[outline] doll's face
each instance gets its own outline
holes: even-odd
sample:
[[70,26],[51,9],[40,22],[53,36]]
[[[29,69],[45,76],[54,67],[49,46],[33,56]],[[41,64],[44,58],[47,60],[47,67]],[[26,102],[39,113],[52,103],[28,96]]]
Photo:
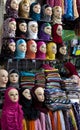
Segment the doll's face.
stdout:
[[12,21],[10,22],[9,23],[9,28],[13,31],[17,30],[16,29],[16,21]]
[[25,89],[22,94],[23,94],[23,95],[26,99],[31,100],[32,98],[30,92],[30,90],[29,89]]
[[51,26],[47,26],[44,28],[44,32],[49,35],[51,35]]
[[57,47],[58,46],[54,45],[53,44],[52,49],[53,54],[56,54],[57,52]]
[[37,52],[37,45],[34,41],[30,46],[30,50],[35,53]]
[[58,36],[62,36],[62,26],[60,25],[58,25],[56,32]]
[[40,102],[44,102],[45,98],[44,93],[44,89],[40,87],[39,87],[35,90],[35,94],[37,98]]
[[46,15],[51,16],[52,14],[52,8],[51,7],[47,7],[46,9],[45,7],[45,13]]
[[30,9],[30,5],[28,3],[24,3],[22,6],[22,10],[26,13],[29,13]]
[[37,4],[33,6],[33,11],[38,14],[40,13],[41,9],[41,8],[40,4]]
[[40,51],[43,53],[46,53],[46,44],[44,42],[40,47]]
[[9,74],[9,81],[12,83],[18,83],[19,79],[19,75],[16,73],[13,73]]
[[26,42],[24,42],[19,45],[18,46],[19,50],[23,52],[26,52],[27,48],[26,46]]
[[20,31],[25,32],[27,31],[27,25],[24,21],[24,23],[20,23],[19,26]]
[[56,7],[54,10],[54,16],[60,19],[62,16],[62,11],[61,7]]
[[61,46],[59,50],[62,55],[66,55],[67,51],[67,47],[65,46],[62,47]]
[[18,5],[19,5],[17,0],[12,0],[11,3],[11,8],[15,10],[18,10]]
[[0,83],[6,84],[8,81],[8,72],[6,70],[2,69],[0,71]]
[[30,27],[30,28],[33,33],[37,33],[38,31],[38,25],[34,24],[33,23]]
[[9,42],[9,47],[12,52],[15,52],[16,48],[16,46],[15,42],[11,42],[10,44]]
[[9,90],[8,94],[11,101],[13,102],[17,102],[19,98],[19,95],[17,90],[16,89],[13,89]]

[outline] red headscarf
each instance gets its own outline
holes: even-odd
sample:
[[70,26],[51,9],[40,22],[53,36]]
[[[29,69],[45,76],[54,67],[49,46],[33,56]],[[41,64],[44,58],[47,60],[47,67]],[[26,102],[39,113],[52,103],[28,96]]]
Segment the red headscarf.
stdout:
[[65,63],[64,65],[69,71],[68,77],[71,77],[73,75],[78,75],[78,73],[75,66],[70,62]]
[[15,102],[12,102],[10,99],[10,98],[8,94],[11,89],[16,89],[12,87],[10,87],[6,89],[5,96],[4,105],[3,106],[1,120],[1,126],[2,130],[22,130],[22,126],[23,114],[21,107],[18,102],[19,101]]

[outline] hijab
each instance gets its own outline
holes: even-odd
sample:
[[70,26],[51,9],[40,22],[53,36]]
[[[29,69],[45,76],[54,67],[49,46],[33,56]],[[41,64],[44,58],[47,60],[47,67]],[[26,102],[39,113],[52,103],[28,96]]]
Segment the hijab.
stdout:
[[1,125],[3,130],[14,130],[14,129],[18,130],[22,130],[22,126],[23,114],[21,107],[18,102],[19,101],[13,102],[11,101],[9,95],[8,94],[11,89],[16,89],[12,87],[10,87],[6,89],[4,102],[2,112],[1,121]]

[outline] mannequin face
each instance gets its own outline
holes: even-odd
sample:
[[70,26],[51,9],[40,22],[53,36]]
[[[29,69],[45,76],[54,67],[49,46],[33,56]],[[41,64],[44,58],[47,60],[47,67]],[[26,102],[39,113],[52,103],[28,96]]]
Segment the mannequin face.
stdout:
[[20,23],[19,26],[20,31],[25,32],[27,31],[27,25],[24,21],[24,23]]
[[9,79],[11,83],[18,83],[19,79],[19,75],[16,73],[13,73],[9,74]]
[[30,90],[29,89],[25,89],[22,94],[23,94],[23,95],[26,99],[31,100],[32,96],[31,98]]
[[52,8],[51,7],[47,7],[46,9],[45,7],[45,13],[46,15],[51,16],[52,14]]
[[58,7],[54,7],[54,17],[56,17],[60,19],[61,17],[62,19],[62,11],[61,7],[57,6]]
[[2,69],[0,71],[0,83],[7,84],[8,80],[8,72],[6,70]]
[[38,31],[38,25],[34,24],[33,23],[30,27],[30,28],[33,33],[37,33]]
[[38,14],[40,13],[41,9],[41,8],[40,4],[37,4],[33,6],[33,11]]
[[30,9],[30,5],[28,3],[24,3],[22,6],[22,10],[26,13],[29,13]]
[[19,98],[19,95],[17,90],[15,89],[11,89],[8,93],[9,97],[12,102],[17,102]]
[[44,28],[44,32],[47,34],[51,35],[51,26],[47,26]]
[[16,48],[16,46],[15,42],[11,42],[10,44],[9,42],[9,47],[12,52],[15,52]]
[[37,98],[40,102],[44,102],[45,97],[44,96],[44,89],[40,87],[39,87],[35,90],[35,94]]
[[62,26],[60,25],[58,25],[56,32],[58,36],[62,36]]
[[37,52],[37,45],[34,41],[30,46],[30,50],[35,53]]
[[19,50],[23,52],[26,52],[27,48],[26,46],[26,42],[23,43],[19,44],[21,45],[18,45]]
[[62,48],[61,46],[59,50],[62,55],[66,55],[67,52],[66,48],[67,50],[66,46],[63,46]]
[[73,82],[78,84],[79,82],[79,77],[76,75],[72,75],[71,78]]
[[13,31],[17,30],[16,29],[16,21],[12,21],[10,22],[9,23],[9,28]]
[[53,44],[52,49],[53,54],[56,54],[57,52],[57,47],[58,46],[54,45]]
[[15,9],[13,10],[18,10],[18,5],[19,5],[17,0],[12,0],[11,3],[11,8]]
[[46,53],[46,44],[44,42],[40,47],[40,51],[43,53]]

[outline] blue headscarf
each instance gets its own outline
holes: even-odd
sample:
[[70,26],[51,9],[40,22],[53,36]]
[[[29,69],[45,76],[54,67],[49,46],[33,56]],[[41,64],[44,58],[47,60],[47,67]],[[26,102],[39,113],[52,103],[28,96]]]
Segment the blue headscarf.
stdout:
[[21,59],[25,58],[25,52],[24,52],[19,49],[19,45],[23,43],[26,44],[26,41],[23,39],[19,39],[18,41],[17,39],[16,45],[15,58],[17,59]]

